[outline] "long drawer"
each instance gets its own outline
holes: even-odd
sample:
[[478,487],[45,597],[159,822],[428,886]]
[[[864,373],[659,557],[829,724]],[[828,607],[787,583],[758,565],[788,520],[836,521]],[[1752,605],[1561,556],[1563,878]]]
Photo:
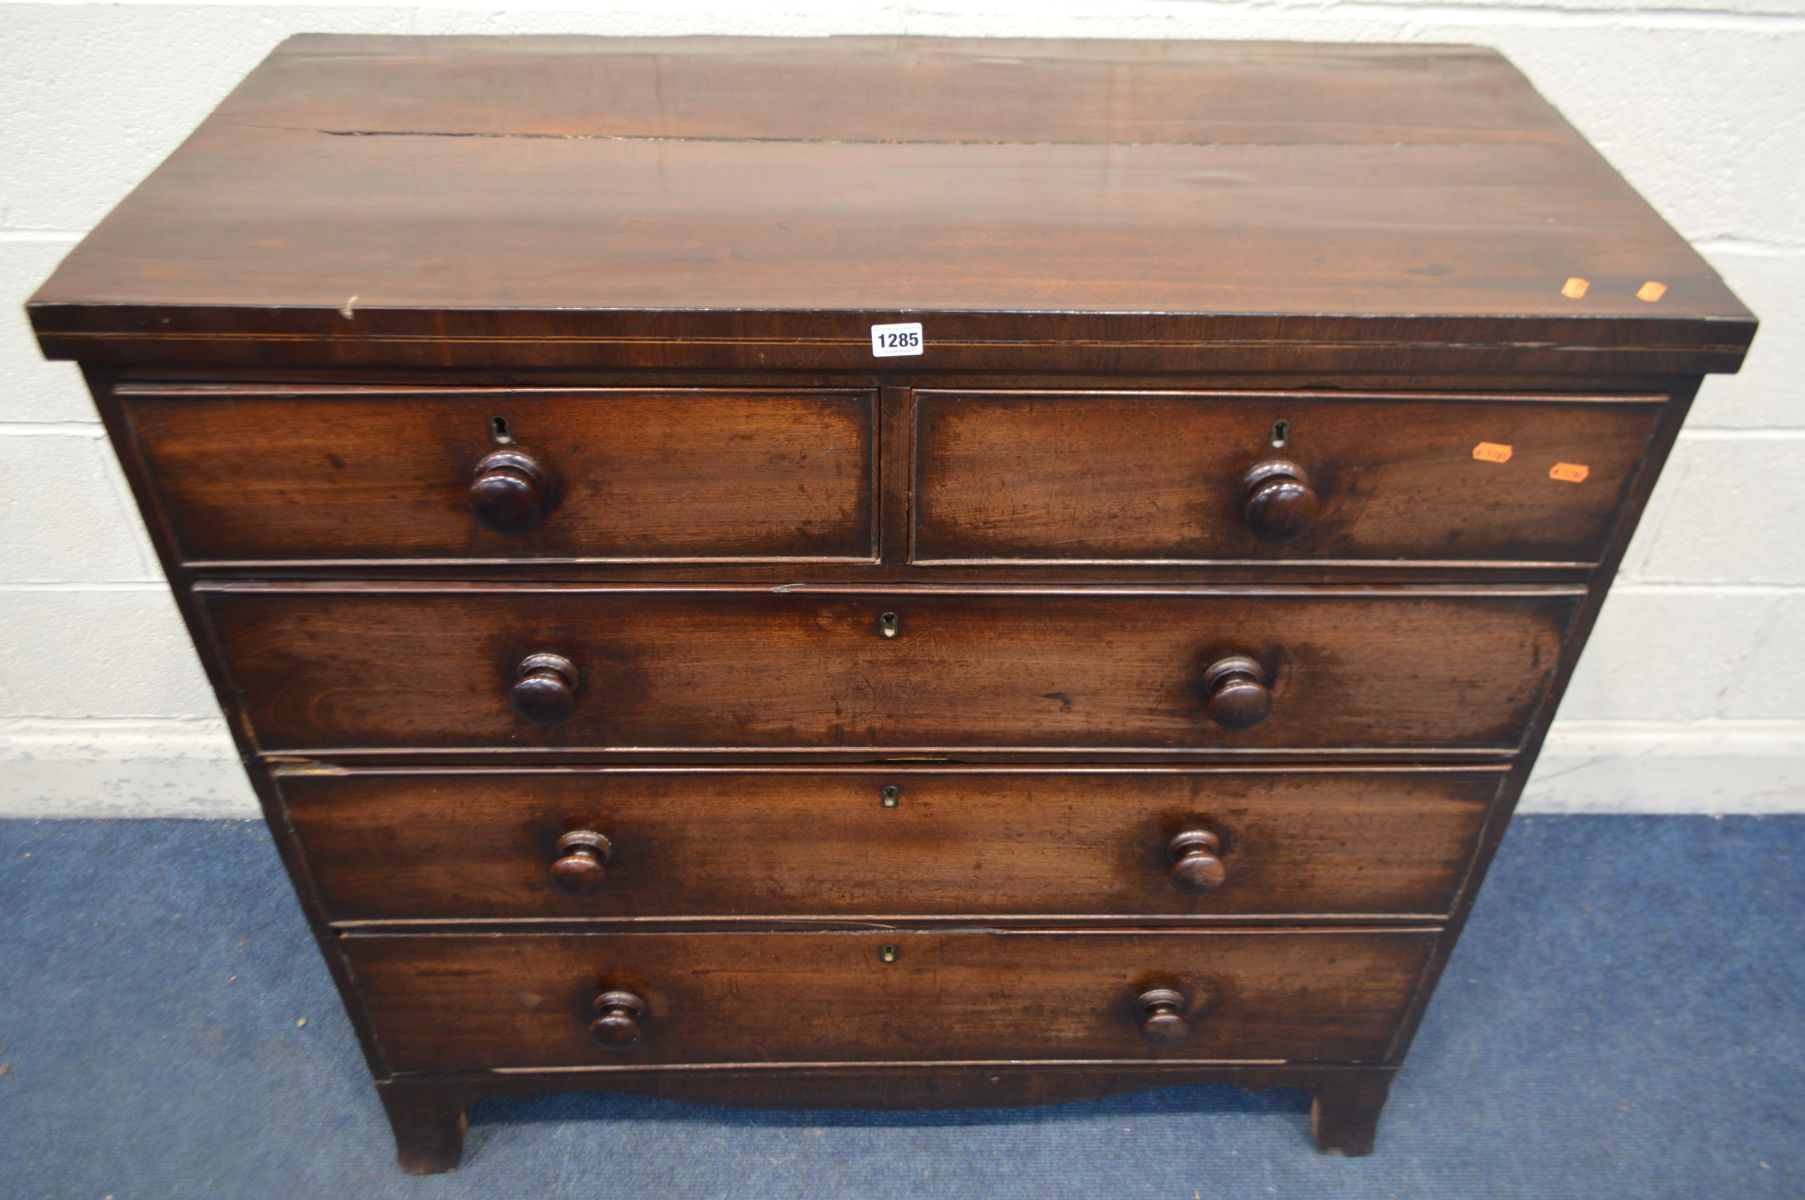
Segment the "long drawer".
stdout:
[[599,561],[869,560],[875,552],[875,392],[747,389],[446,389],[300,386],[282,389],[140,387],[120,391],[123,415],[156,486],[179,553],[189,562],[498,560],[509,559]]
[[914,932],[535,934],[351,934],[343,940],[381,1056],[394,1072],[622,1064],[1159,1059],[1371,1062],[1383,1059],[1435,940],[1431,932]]
[[1461,593],[1320,589],[1294,592],[935,590],[889,593],[837,589],[525,587],[439,589],[402,585],[203,585],[202,590],[259,745],[268,751],[348,748],[754,749],[875,749],[1228,750],[1346,748],[1515,748],[1548,679],[1579,593],[1565,588]]
[[1448,913],[1503,771],[1434,769],[917,769],[886,770],[758,769],[304,770],[281,775],[279,786],[328,915],[335,921],[704,917],[715,919],[1011,916],[1062,919],[1305,916],[1443,917]]
[[916,393],[917,453],[912,557],[919,563],[1310,561],[1581,565],[1598,561],[1664,401],[1663,397],[1442,396],[1257,393],[923,391]]

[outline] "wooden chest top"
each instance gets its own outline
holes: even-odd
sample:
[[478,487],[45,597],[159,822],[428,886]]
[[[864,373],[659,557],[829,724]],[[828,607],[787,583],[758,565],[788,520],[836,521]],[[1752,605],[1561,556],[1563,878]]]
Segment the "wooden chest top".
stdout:
[[[145,366],[331,365],[993,369],[1057,367],[1080,345],[1086,367],[1264,369],[1281,353],[1289,369],[1697,373],[1736,369],[1755,321],[1711,270],[1500,55],[1475,47],[889,39],[352,38],[308,35],[289,40],[72,254],[32,302],[33,321],[51,355]],[[871,359],[870,324],[922,320],[928,345],[920,358]]]

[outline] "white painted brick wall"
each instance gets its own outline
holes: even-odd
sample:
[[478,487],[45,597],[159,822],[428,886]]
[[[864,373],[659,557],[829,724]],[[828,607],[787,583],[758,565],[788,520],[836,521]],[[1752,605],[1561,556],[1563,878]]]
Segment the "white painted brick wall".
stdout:
[[1708,380],[1563,709],[1526,803],[1544,809],[1715,811],[1805,809],[1805,304],[1805,0],[1143,0],[993,0],[845,4],[819,0],[739,6],[728,0],[604,2],[495,9],[436,2],[410,7],[210,3],[0,3],[0,577],[0,814],[104,813],[121,815],[249,813],[253,806],[220,719],[74,368],[40,361],[18,306],[74,241],[149,171],[273,45],[292,32],[890,34],[1479,42],[1502,48],[1673,224],[1705,253],[1764,321],[1742,376]]

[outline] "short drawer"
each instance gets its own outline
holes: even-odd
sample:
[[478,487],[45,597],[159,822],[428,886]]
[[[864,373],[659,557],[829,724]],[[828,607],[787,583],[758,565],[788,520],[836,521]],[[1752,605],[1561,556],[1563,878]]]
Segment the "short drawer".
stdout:
[[312,561],[334,562],[531,559],[597,562],[870,559],[875,554],[875,393],[858,391],[321,388],[272,390],[122,388],[122,410],[182,557],[193,563]]
[[1351,749],[1514,749],[1544,691],[1580,592],[1560,588],[1468,593],[1317,589],[1242,594],[1175,589],[1107,593],[956,589],[887,593],[847,589],[721,587],[684,589],[492,585],[449,590],[397,583],[367,586],[220,584],[200,588],[257,742],[263,750],[450,749],[681,751],[1232,751]]
[[620,1064],[1165,1059],[1369,1062],[1384,1059],[1435,940],[1429,932],[886,932],[348,935],[344,942],[381,1057],[396,1072]]
[[919,563],[1050,562],[1149,563],[1310,561],[1364,563],[1585,565],[1598,561],[1664,401],[1660,398],[1444,397],[1390,395],[924,391],[916,393],[917,454],[912,558]]
[[298,771],[282,774],[278,784],[328,915],[335,921],[650,917],[785,918],[1032,917],[1142,919],[1281,916],[1444,917],[1468,866],[1503,770],[947,769],[836,770],[624,769]]

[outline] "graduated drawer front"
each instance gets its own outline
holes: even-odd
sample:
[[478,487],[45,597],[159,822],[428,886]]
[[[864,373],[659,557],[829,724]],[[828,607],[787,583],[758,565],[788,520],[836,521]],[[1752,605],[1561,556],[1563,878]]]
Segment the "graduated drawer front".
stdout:
[[[912,558],[918,562],[1048,561],[1156,562],[1305,560],[1363,562],[1591,564],[1598,561],[1661,407],[1661,397],[1579,400],[1233,393],[977,392],[920,391],[915,396],[918,437]],[[1319,509],[1290,540],[1272,543],[1254,534],[1246,513],[1248,469],[1278,459],[1302,467]],[[1288,442],[1273,446],[1274,424],[1284,421]]]
[[[1360,1062],[1384,1059],[1435,938],[1429,932],[886,932],[350,935],[342,939],[382,1057],[392,1071],[649,1064],[1097,1059],[1232,1059]],[[593,1041],[590,1026],[598,996],[622,990],[644,1001],[638,1044],[605,1050]],[[1153,1045],[1142,1032],[1139,996],[1159,987],[1180,993],[1191,1030],[1180,1040]]]
[[[856,391],[296,388],[281,392],[121,390],[122,408],[184,559],[191,562],[546,559],[595,561],[785,559],[871,559],[874,553],[875,393]],[[485,458],[503,448],[528,455],[542,470],[547,511],[523,530],[498,533],[472,513],[471,487]],[[497,445],[493,421],[504,420],[511,444]]]
[[[283,775],[279,786],[328,915],[334,920],[633,917],[1048,917],[1446,916],[1502,772],[1437,770],[942,770],[630,769],[304,773]],[[1215,886],[1186,877],[1184,836],[1196,831],[1217,839],[1192,866],[1222,873]],[[605,848],[559,842],[572,832],[601,834]],[[590,867],[605,857],[605,878]]]
[[[272,751],[353,749],[868,750],[938,749],[1232,751],[1339,748],[1514,749],[1546,685],[1579,593],[1561,588],[1467,594],[1320,589],[1250,594],[1173,589],[1115,593],[958,589],[897,593],[839,589],[520,587],[221,585],[200,587],[259,746]],[[1254,728],[1226,729],[1208,717],[1201,690],[1208,666],[1252,655],[1270,684],[1271,715]],[[511,708],[522,662],[549,651],[579,669],[572,712],[549,727],[526,722]],[[881,636],[884,613],[896,617],[897,637]]]

